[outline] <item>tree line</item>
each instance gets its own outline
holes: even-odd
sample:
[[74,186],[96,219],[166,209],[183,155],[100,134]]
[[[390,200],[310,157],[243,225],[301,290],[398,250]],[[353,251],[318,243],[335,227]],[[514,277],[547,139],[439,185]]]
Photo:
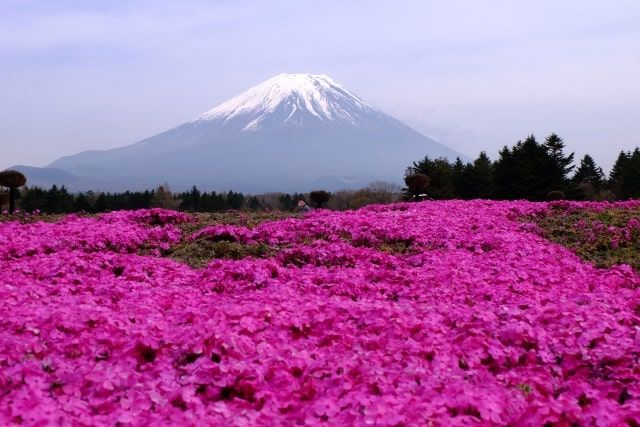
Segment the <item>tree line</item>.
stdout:
[[498,159],[493,161],[482,151],[474,161],[465,163],[459,158],[452,162],[444,158],[431,159],[427,156],[408,167],[405,173],[405,186],[403,190],[406,199],[474,199],[478,198],[504,200],[525,199],[535,201],[554,199],[593,200],[625,200],[640,197],[640,149],[620,153],[608,178],[590,155],[585,155],[576,167],[574,163],[574,153],[565,153],[565,142],[554,132],[541,143],[532,135],[510,147],[505,146],[499,153]]
[[254,197],[247,197],[243,194],[230,191],[225,193],[207,192],[201,193],[195,186],[190,192],[172,193],[167,186],[159,186],[156,190],[134,191],[127,191],[120,193],[103,192],[97,193],[92,191],[75,193],[69,192],[64,186],[60,187],[54,185],[48,189],[44,189],[37,187],[26,187],[19,193],[19,204],[21,209],[28,212],[39,211],[52,214],[76,212],[101,213],[116,210],[132,210],[159,207],[189,211],[212,212],[218,212],[237,209],[249,209],[256,210],[261,208],[260,202]]
[[464,162],[459,158],[452,162],[444,158],[426,158],[412,163],[405,171],[405,189],[392,183],[377,182],[358,190],[343,190],[332,194],[321,189],[307,194],[298,193],[288,194],[278,193],[250,196],[235,192],[202,192],[195,186],[189,191],[173,194],[165,184],[154,190],[107,193],[86,192],[72,193],[65,188],[54,185],[48,189],[25,187],[27,177],[16,171],[0,171],[0,187],[9,188],[8,192],[0,192],[0,206],[7,206],[11,212],[16,205],[26,212],[39,211],[52,214],[76,212],[100,213],[115,210],[130,210],[157,207],[196,212],[220,212],[230,210],[242,210],[277,209],[291,211],[298,209],[300,201],[308,201],[314,206],[335,209],[351,209],[374,203],[390,203],[398,200],[401,194],[407,200],[424,199],[490,199],[507,200],[524,199],[536,201],[555,199],[594,200],[625,200],[640,197],[640,148],[630,151],[621,151],[609,175],[605,176],[604,172],[588,154],[581,159],[578,165],[574,165],[574,153],[565,153],[565,143],[557,134],[551,134],[541,143],[532,135],[510,147],[504,146],[496,160],[492,161],[483,150],[473,162]]
[[[257,196],[247,196],[242,193],[232,191],[224,192],[202,192],[194,185],[190,191],[178,193],[172,193],[165,184],[154,190],[138,191],[127,191],[120,193],[86,192],[72,193],[63,186],[54,185],[48,189],[36,187],[25,187],[18,191],[14,191],[16,203],[22,211],[29,212],[39,211],[50,214],[59,214],[76,212],[99,213],[117,210],[133,210],[157,207],[194,212],[222,212],[232,210],[244,210],[255,211],[263,209],[277,209],[287,211],[297,210],[299,200],[310,201],[316,207],[324,207],[331,194],[325,191],[320,190],[305,194],[300,193],[286,194],[279,193]],[[9,201],[8,195],[5,200],[0,197],[0,207]],[[0,196],[6,195],[0,191]]]

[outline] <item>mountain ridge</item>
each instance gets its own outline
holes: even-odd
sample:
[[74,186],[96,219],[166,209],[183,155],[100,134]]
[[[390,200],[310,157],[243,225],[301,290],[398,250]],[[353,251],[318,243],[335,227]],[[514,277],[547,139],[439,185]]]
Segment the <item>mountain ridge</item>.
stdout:
[[322,184],[330,190],[362,186],[373,180],[400,182],[405,168],[413,161],[421,160],[426,154],[432,157],[466,157],[423,135],[368,103],[326,75],[316,74],[281,74],[256,85],[182,124],[133,144],[108,150],[91,150],[57,159],[46,167],[59,169],[81,178],[81,182],[94,181],[98,190],[129,186],[133,189],[152,188],[165,181],[178,191],[195,184],[205,189],[230,189],[248,192],[287,191],[308,191]]

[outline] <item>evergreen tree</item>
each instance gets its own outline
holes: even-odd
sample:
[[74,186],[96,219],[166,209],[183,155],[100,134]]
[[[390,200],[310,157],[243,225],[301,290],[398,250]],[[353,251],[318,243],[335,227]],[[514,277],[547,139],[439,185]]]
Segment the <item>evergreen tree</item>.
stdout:
[[190,192],[182,193],[181,198],[180,209],[188,211],[200,211],[203,209],[202,202],[202,195],[196,186],[194,185]]
[[252,211],[256,211],[261,209],[262,207],[260,202],[258,198],[254,196],[250,198],[248,204],[248,208]]
[[21,207],[24,211],[29,212],[33,212],[37,210],[43,211],[43,208],[45,204],[46,196],[47,192],[39,187],[27,187],[22,191],[21,200]]
[[468,180],[469,176],[468,168],[466,166],[459,157],[458,157],[452,166],[453,198],[464,199],[468,199],[472,198],[470,183]]
[[100,193],[98,196],[94,205],[94,211],[97,212],[106,212],[111,210],[111,208],[107,195],[104,193]]
[[587,182],[591,184],[596,188],[600,188],[604,185],[605,181],[604,173],[601,167],[597,166],[593,158],[588,154],[586,154],[581,161],[577,170],[572,179],[575,182]]
[[568,182],[568,174],[573,170],[574,166],[572,165],[574,158],[574,153],[572,153],[567,156],[564,154],[565,144],[563,140],[557,134],[553,133],[546,138],[544,145],[552,161],[549,173],[551,174],[553,190],[560,190],[567,187],[565,186]]
[[548,192],[553,190],[557,184],[558,176],[551,173],[556,170],[557,164],[547,150],[546,146],[539,144],[532,134],[524,141],[520,141],[510,150],[507,146],[500,151],[500,156],[494,167],[495,196],[500,199],[514,199],[545,200]]
[[454,195],[454,182],[453,165],[447,159],[443,157],[432,160],[427,155],[425,158],[409,167],[405,173],[405,176],[416,174],[421,174],[429,177],[429,196],[434,199],[451,199]]
[[228,191],[226,198],[226,209],[236,210],[243,209],[245,201],[243,193],[236,193],[232,191]]
[[66,187],[63,186],[59,188],[54,184],[46,193],[41,211],[48,213],[67,213],[73,211],[74,197],[67,191]]
[[613,167],[609,177],[609,187],[615,195],[616,199],[625,200],[634,197],[634,187],[638,186],[637,179],[638,181],[638,162],[640,158],[640,152],[637,148],[633,153],[621,151]]
[[571,180],[571,186],[570,197],[573,198],[583,200],[591,200],[596,199],[597,194],[601,192],[605,183],[605,177],[602,168],[598,167],[593,159],[590,155],[586,154],[581,161],[580,164]]
[[491,197],[493,177],[493,166],[491,161],[485,152],[481,151],[477,159],[473,163],[470,173],[470,177],[468,180],[473,190],[472,192],[474,198],[479,198],[486,199]]
[[93,208],[88,199],[84,194],[80,193],[76,197],[73,204],[73,211],[76,212],[90,212],[94,209]]
[[629,156],[624,168],[623,177],[623,199],[635,199],[640,198],[640,148],[636,148]]

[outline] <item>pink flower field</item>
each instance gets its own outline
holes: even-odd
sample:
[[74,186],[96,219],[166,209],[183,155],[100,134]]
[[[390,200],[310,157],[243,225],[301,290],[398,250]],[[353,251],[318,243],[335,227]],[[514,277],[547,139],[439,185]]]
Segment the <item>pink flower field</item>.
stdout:
[[[640,275],[626,264],[600,270],[565,248],[540,237],[538,227],[524,219],[547,214],[551,205],[523,202],[451,201],[373,206],[350,212],[316,211],[303,217],[266,222],[251,229],[229,225],[212,226],[188,234],[182,226],[192,220],[187,214],[160,210],[116,212],[95,217],[67,216],[55,222],[0,221],[0,425],[48,426],[229,425],[247,426],[310,425],[503,425],[522,426],[563,425],[640,426]],[[275,250],[268,258],[213,259],[205,269],[195,269],[165,256],[171,246],[199,239],[268,245]]]

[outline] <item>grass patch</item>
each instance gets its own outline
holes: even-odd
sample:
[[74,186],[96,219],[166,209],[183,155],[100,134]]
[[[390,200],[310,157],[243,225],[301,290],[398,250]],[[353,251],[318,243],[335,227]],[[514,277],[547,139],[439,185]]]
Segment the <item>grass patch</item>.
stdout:
[[268,258],[273,256],[277,250],[264,243],[254,244],[242,244],[237,242],[221,241],[211,241],[205,238],[189,242],[184,242],[172,248],[166,255],[167,256],[181,262],[185,263],[193,268],[203,268],[213,259],[232,259],[239,260],[247,257],[264,258]]
[[546,216],[528,218],[540,227],[545,238],[569,248],[582,258],[591,262],[599,268],[605,268],[620,264],[627,264],[640,271],[640,208],[628,208],[612,207],[604,210],[574,209],[565,209],[553,207]]
[[194,220],[190,222],[179,224],[179,227],[182,231],[184,235],[189,235],[205,227],[214,225],[227,224],[252,228],[262,223],[279,220],[292,217],[297,217],[300,215],[295,213],[282,211],[260,211],[254,212],[232,211],[227,212],[213,213],[195,213],[187,212],[192,216]]
[[281,211],[266,211],[252,212],[231,211],[218,213],[189,213],[195,220],[177,225],[183,233],[183,240],[177,245],[168,250],[164,255],[181,262],[185,263],[193,268],[204,268],[212,259],[232,259],[239,260],[247,257],[262,258],[268,258],[274,256],[278,250],[264,243],[248,244],[223,240],[213,241],[204,237],[192,241],[188,240],[189,236],[203,228],[216,225],[227,224],[252,228],[264,222],[275,221],[286,218],[299,216],[293,213]]

